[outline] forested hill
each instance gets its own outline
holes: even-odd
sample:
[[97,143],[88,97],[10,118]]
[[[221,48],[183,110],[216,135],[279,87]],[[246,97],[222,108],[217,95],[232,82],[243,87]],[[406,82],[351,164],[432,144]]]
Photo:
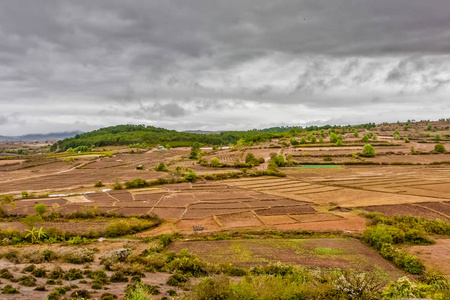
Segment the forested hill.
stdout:
[[75,148],[80,146],[97,147],[116,145],[121,145],[140,144],[144,146],[169,145],[172,147],[183,146],[190,146],[196,142],[205,145],[226,145],[235,143],[242,138],[247,141],[260,141],[276,137],[280,137],[284,135],[283,133],[275,132],[247,131],[223,132],[219,134],[198,134],[164,129],[151,126],[137,125],[119,125],[100,129],[93,131],[77,135],[74,137],[61,140],[52,146],[52,150],[56,150],[58,145],[60,150],[64,151],[70,148]]
[[314,126],[308,127],[304,129],[300,127],[275,127],[261,130],[237,131],[226,131],[219,134],[198,134],[186,132],[180,132],[151,126],[139,125],[118,125],[100,129],[82,134],[78,134],[74,137],[61,140],[52,146],[53,151],[57,150],[64,151],[70,148],[75,148],[80,146],[95,147],[99,147],[115,145],[125,145],[140,144],[145,147],[159,145],[170,145],[171,147],[190,146],[196,142],[203,145],[225,145],[234,144],[241,139],[246,143],[265,141],[272,138],[288,137],[302,131],[311,131],[341,128],[340,126],[332,126],[328,125],[320,127]]

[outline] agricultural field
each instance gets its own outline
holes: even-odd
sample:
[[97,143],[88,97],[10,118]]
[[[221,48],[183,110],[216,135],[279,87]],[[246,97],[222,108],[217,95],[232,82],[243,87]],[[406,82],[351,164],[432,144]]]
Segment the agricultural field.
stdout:
[[241,267],[254,267],[263,264],[268,264],[280,262],[286,264],[292,264],[311,267],[319,267],[328,268],[332,267],[341,268],[357,268],[368,271],[380,269],[388,273],[394,278],[403,274],[384,260],[375,252],[371,249],[363,245],[357,240],[349,238],[321,238],[319,239],[264,239],[242,240],[207,241],[181,241],[173,243],[168,247],[167,251],[171,251],[178,252],[183,249],[187,249],[210,263],[217,263],[222,264],[231,263],[236,266]]
[[[65,297],[78,297],[77,292],[87,291],[92,299],[98,299],[107,292],[123,299],[129,284],[134,288],[141,285],[154,290],[156,299],[182,293],[202,282],[197,277],[229,274],[237,282],[259,270],[289,266],[314,274],[331,270],[351,270],[371,274],[383,274],[384,280],[394,280],[406,276],[414,280],[431,269],[449,275],[448,231],[450,218],[450,153],[435,153],[434,134],[442,134],[441,142],[449,151],[447,122],[435,122],[432,136],[427,124],[400,126],[394,124],[380,125],[375,129],[358,129],[359,137],[355,137],[353,131],[342,132],[342,147],[331,141],[331,133],[327,129],[322,142],[291,143],[293,139],[300,140],[305,134],[288,138],[274,138],[269,141],[235,145],[229,149],[202,148],[195,159],[190,158],[195,147],[138,147],[108,146],[78,153],[73,151],[23,155],[14,154],[0,159],[0,193],[2,201],[0,268],[0,291],[8,285],[18,289],[19,294],[4,294],[4,299],[30,299],[39,291],[40,300],[66,286]],[[177,255],[189,260],[198,260],[207,267],[201,274],[181,276],[170,260]],[[105,266],[101,256],[121,247],[130,249],[131,253],[114,269]],[[56,285],[48,275],[58,265],[64,274],[75,268],[82,270],[82,278],[66,280],[65,274]],[[59,254],[71,250],[91,252],[88,260],[77,267]],[[365,134],[378,135],[378,139],[370,141],[376,154],[372,157],[364,156],[361,139]],[[377,240],[386,226],[394,232],[402,231],[403,236],[379,246]],[[47,275],[40,277],[23,270],[32,263],[41,268],[46,268]],[[90,273],[103,270],[107,279],[99,285]],[[45,251],[56,254],[51,261],[35,258]],[[17,144],[4,144],[8,151],[17,149]],[[11,274],[3,278],[1,269],[9,269]],[[172,286],[174,276],[184,283]],[[131,266],[138,266],[139,275],[130,271]],[[393,139],[397,129],[402,139]],[[39,145],[34,151],[44,150],[46,145]]]

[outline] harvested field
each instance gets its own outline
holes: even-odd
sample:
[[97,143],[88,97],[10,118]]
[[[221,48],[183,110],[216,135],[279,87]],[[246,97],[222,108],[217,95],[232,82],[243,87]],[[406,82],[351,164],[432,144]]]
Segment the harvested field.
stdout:
[[193,194],[169,194],[171,195],[164,196],[158,204],[157,207],[186,207],[191,204],[194,203],[199,202],[199,200],[195,198]]
[[294,219],[302,223],[315,222],[330,221],[341,220],[345,219],[341,216],[329,213],[317,213],[315,214],[304,214],[300,215],[290,214],[289,216]]
[[40,199],[33,199],[17,200],[14,202],[16,207],[18,208],[26,206],[33,206],[39,203],[45,204],[47,206],[51,206],[55,204],[61,205],[65,205],[69,202],[62,198],[42,198]]
[[116,209],[118,210],[114,210],[114,212],[125,216],[135,216],[149,214],[151,209],[151,207],[124,207],[120,208]]
[[66,201],[70,203],[87,203],[92,202],[84,196],[80,195],[81,196],[73,196],[65,198]]
[[[324,205],[330,202],[333,202],[342,207],[349,207],[373,205],[384,205],[423,202],[429,202],[431,198],[416,196],[395,194],[353,189],[342,189],[335,191],[318,193],[304,194],[303,197],[315,203]],[[439,201],[437,198],[435,201]]]
[[192,204],[189,207],[189,209],[213,209],[211,208],[220,209],[227,209],[248,208],[249,206],[244,203],[239,202],[221,203],[206,203],[202,202],[204,203]]
[[266,225],[270,225],[287,224],[297,223],[298,222],[294,219],[287,215],[263,215],[259,216],[260,220]]
[[420,203],[419,205],[433,210],[441,213],[447,215],[450,219],[450,203],[433,202],[429,202],[427,203]]
[[243,213],[238,213],[219,215],[217,217],[218,222],[222,225],[224,229],[242,227],[254,227],[259,226],[262,224],[260,220],[251,212],[241,212]]
[[190,209],[183,215],[183,219],[193,219],[209,217],[215,215],[227,214],[234,213],[238,213],[242,212],[249,211],[248,209]]
[[156,203],[155,199],[153,202],[143,201],[139,201],[121,202],[116,204],[115,206],[128,207],[145,207],[152,208]]
[[94,193],[90,194],[87,194],[84,196],[93,202],[115,202],[119,200],[110,197],[108,193]]
[[256,213],[261,216],[273,215],[288,214],[299,214],[316,213],[316,211],[312,206],[306,205],[301,205],[303,206],[282,207],[274,207],[267,209],[257,210]]
[[119,201],[129,202],[134,200],[131,194],[127,191],[109,191],[108,193],[110,197]]
[[162,197],[163,196],[168,194],[164,192],[160,193],[155,193],[137,194],[133,194],[134,200],[137,201],[143,201],[152,202],[160,200]]
[[[355,232],[361,232],[366,229],[366,219],[360,216],[354,215],[351,213],[343,213],[338,216],[342,216],[342,219],[332,220],[323,220],[319,221],[313,220],[302,222],[287,224],[274,225],[275,229],[280,230],[304,230],[320,232],[338,231]],[[306,214],[301,216],[314,218],[315,214]]]
[[169,208],[171,209],[163,208],[153,208],[153,210],[149,211],[157,215],[161,218],[166,219],[180,219],[182,215],[185,210],[184,208]]
[[263,201],[252,201],[244,202],[244,203],[253,208],[266,208],[270,207],[277,206],[279,205],[277,201],[269,200],[265,200]]
[[450,218],[427,209],[424,207],[417,206],[409,204],[399,204],[397,205],[389,205],[371,206],[367,206],[363,208],[366,210],[372,212],[380,212],[389,217],[400,216],[418,216],[427,219],[440,219],[448,221]]
[[193,226],[203,226],[204,228],[204,232],[210,232],[219,231],[221,228],[213,218],[214,217],[209,217],[209,218],[190,220],[183,219],[178,221],[176,224],[177,231],[190,232],[192,232],[193,228]]

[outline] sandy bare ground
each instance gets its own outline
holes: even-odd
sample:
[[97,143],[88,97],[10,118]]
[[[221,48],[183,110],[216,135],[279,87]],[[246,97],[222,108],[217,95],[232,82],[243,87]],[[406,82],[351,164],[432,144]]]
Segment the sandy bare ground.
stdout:
[[436,244],[432,245],[424,246],[414,246],[406,247],[407,251],[419,257],[423,261],[425,265],[428,270],[437,270],[445,274],[450,278],[450,239],[436,239]]

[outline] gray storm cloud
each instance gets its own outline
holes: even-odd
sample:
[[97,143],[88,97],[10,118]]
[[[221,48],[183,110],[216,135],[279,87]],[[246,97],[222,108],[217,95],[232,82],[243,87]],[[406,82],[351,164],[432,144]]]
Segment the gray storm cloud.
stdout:
[[90,1],[42,1],[19,0],[0,2],[0,134],[17,134],[71,130],[88,130],[103,126],[125,123],[147,124],[175,129],[247,129],[278,125],[337,124],[390,121],[401,119],[433,119],[446,116],[449,107],[447,97],[450,90],[450,6],[449,0],[377,0],[300,0],[272,1],[268,0],[228,1],[133,1],[108,0]]

